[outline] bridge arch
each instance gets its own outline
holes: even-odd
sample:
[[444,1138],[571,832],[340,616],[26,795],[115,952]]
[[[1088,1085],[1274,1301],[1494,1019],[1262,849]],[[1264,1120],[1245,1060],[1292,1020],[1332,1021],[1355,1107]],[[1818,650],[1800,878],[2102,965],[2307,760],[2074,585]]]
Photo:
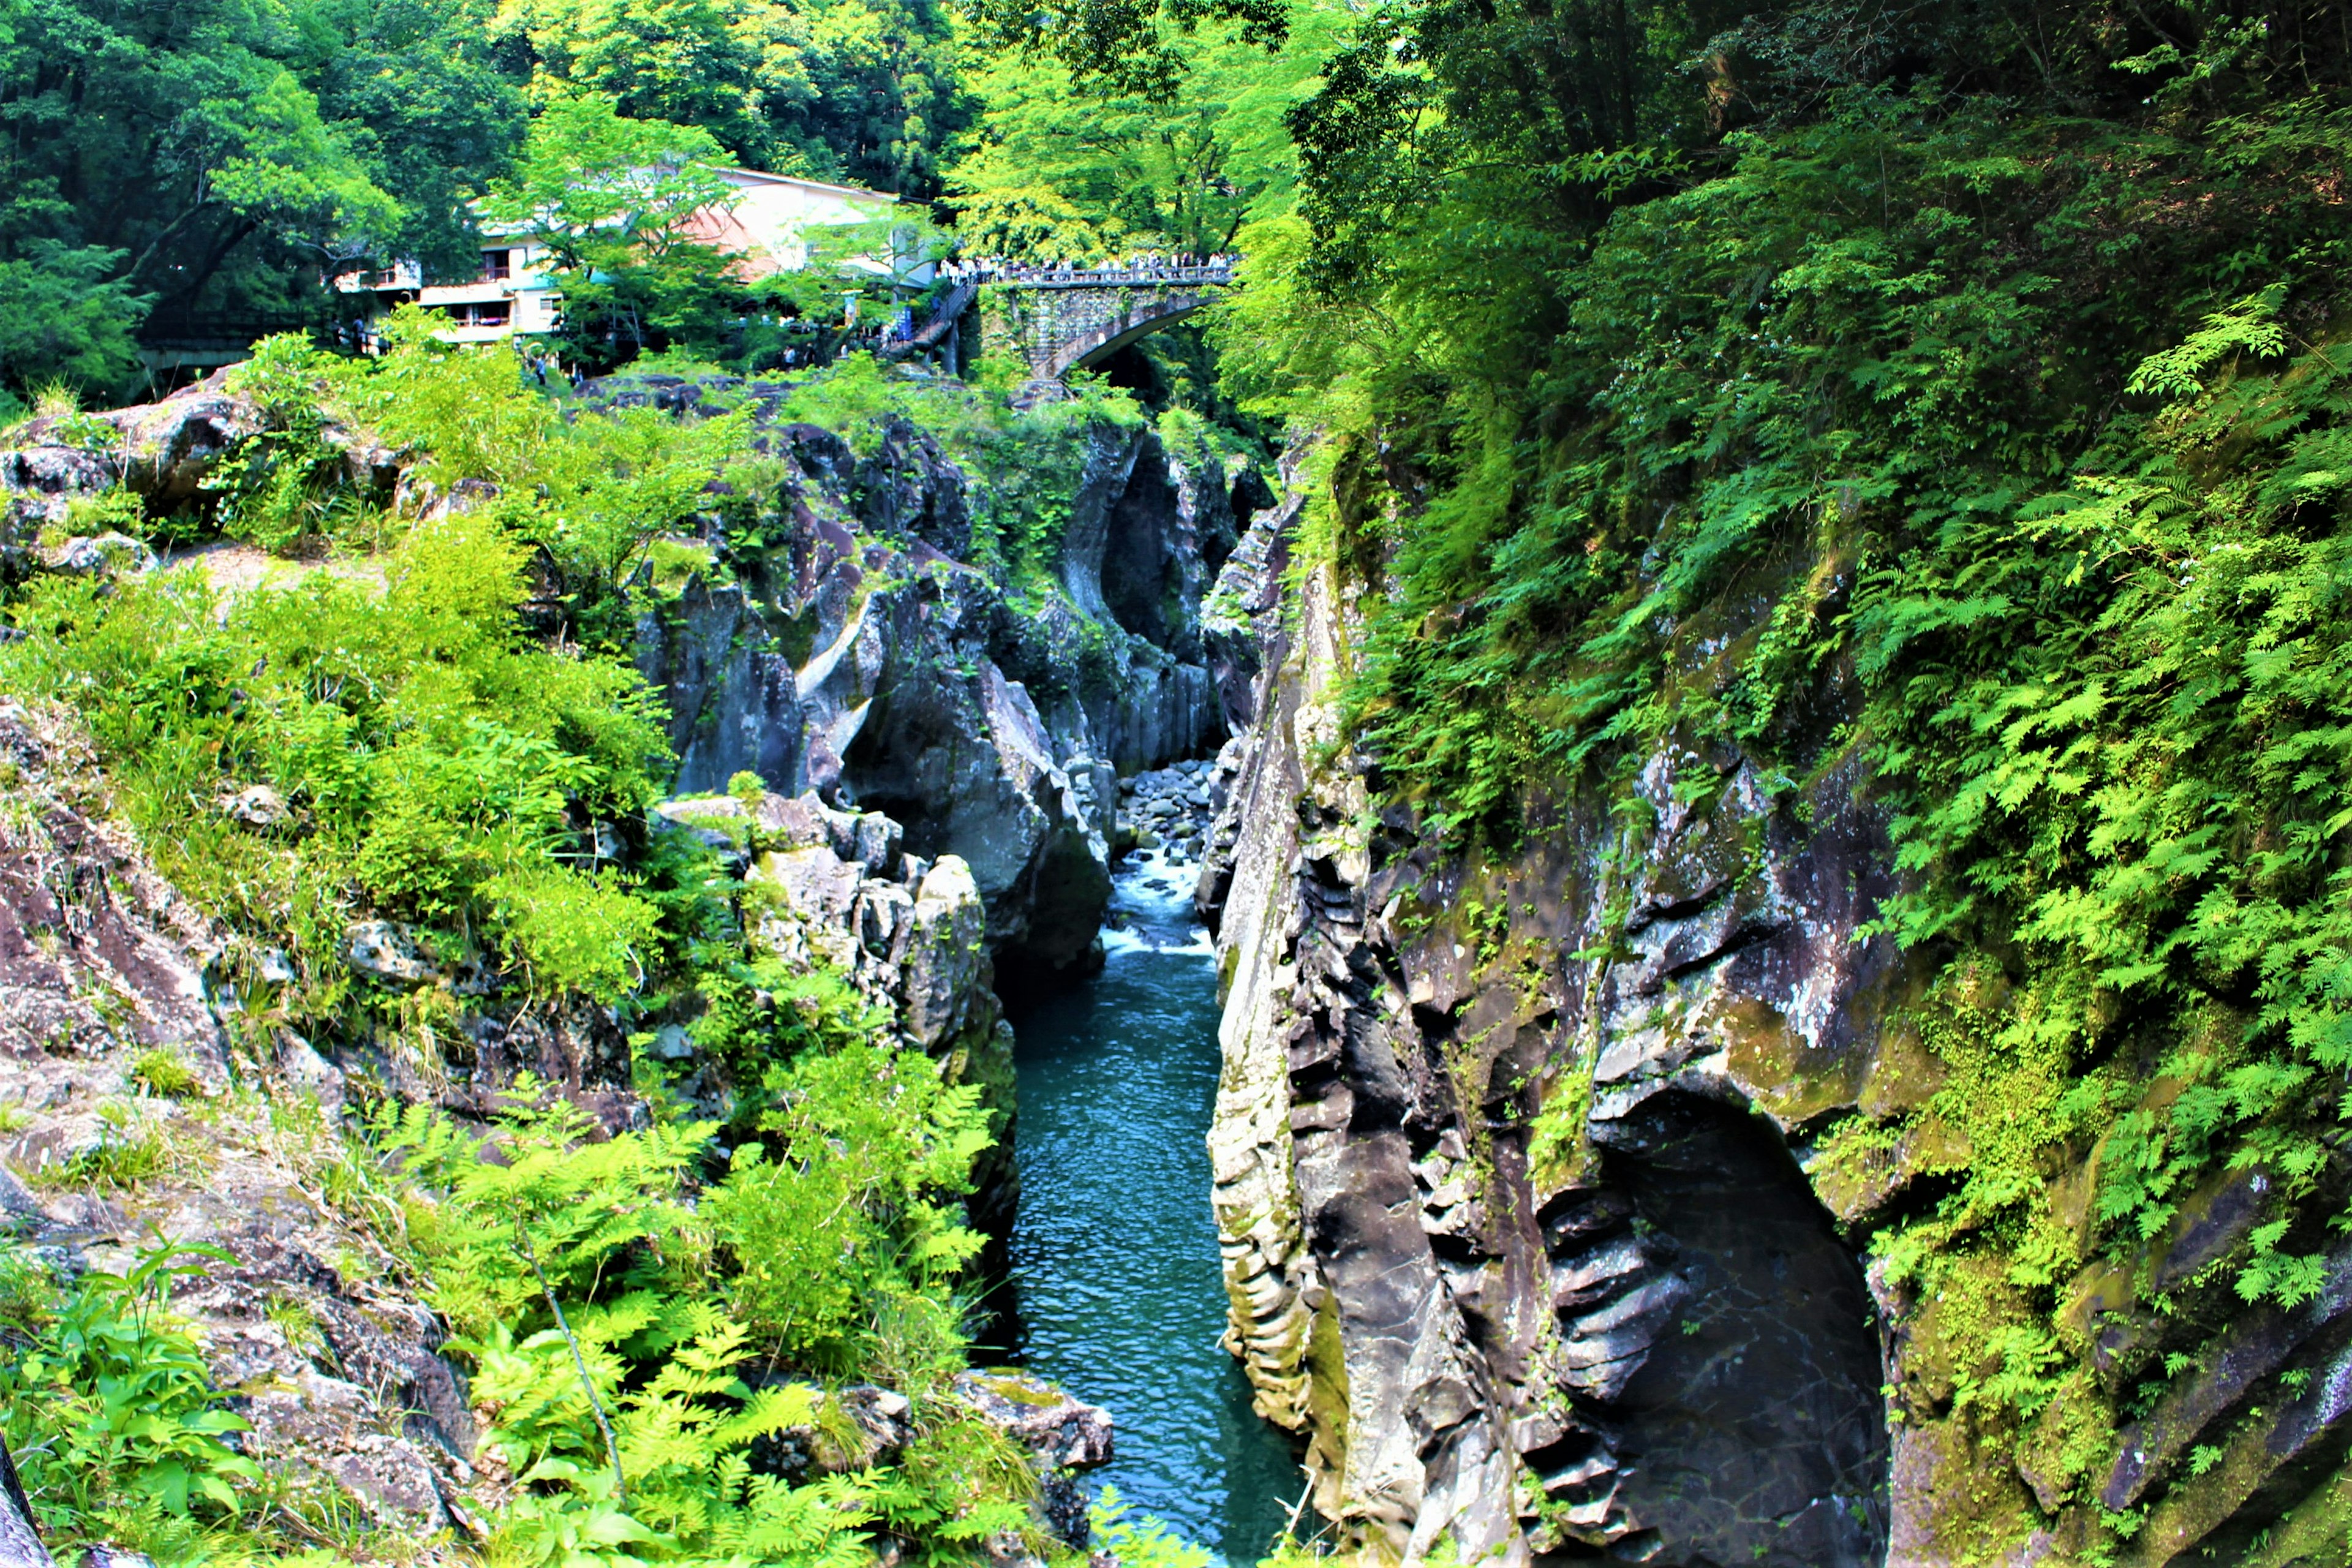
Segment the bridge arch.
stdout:
[[1097,364],[1128,344],[1190,316],[1214,302],[1233,284],[1229,268],[1205,268],[1138,271],[1105,269],[992,279],[982,289],[983,339],[991,347],[1018,353],[1038,382],[1058,382],[1074,370]]
[[1213,297],[1196,294],[1181,300],[1160,301],[1161,308],[1130,318],[1123,317],[1090,329],[1055,351],[1038,372],[1043,376],[1059,380],[1074,369],[1091,368],[1144,336],[1191,316],[1214,300]]

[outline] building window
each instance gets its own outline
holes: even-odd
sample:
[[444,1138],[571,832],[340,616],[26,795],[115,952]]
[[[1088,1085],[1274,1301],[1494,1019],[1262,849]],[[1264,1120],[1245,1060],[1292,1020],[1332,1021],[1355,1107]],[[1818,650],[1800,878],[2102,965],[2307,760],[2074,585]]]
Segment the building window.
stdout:
[[504,280],[511,276],[510,260],[512,252],[507,248],[483,251],[483,279],[488,280]]
[[473,324],[481,327],[501,327],[509,324],[509,313],[508,303],[502,302],[483,303],[474,306]]

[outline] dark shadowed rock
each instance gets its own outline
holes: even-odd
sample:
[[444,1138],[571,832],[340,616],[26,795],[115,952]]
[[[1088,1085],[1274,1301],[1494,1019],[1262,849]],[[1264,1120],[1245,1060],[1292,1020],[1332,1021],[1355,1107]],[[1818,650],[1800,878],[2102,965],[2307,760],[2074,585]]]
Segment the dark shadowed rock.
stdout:
[[[1255,705],[1251,739],[1202,786],[1219,805],[1200,902],[1218,922],[1225,1060],[1211,1146],[1235,1350],[1267,1415],[1307,1436],[1314,1504],[1351,1539],[1413,1563],[1447,1545],[1467,1558],[1521,1563],[1549,1552],[1661,1563],[1875,1568],[1887,1558],[1890,1456],[1873,1300],[1856,1260],[1784,1143],[1866,1089],[1899,965],[1890,943],[1855,940],[1887,883],[1852,872],[1884,844],[1840,774],[1822,784],[1809,833],[1780,821],[1733,759],[1664,758],[1641,782],[1659,808],[1653,848],[1613,884],[1597,873],[1614,832],[1607,815],[1570,816],[1507,866],[1465,864],[1415,847],[1410,819],[1376,817],[1360,778],[1331,763],[1350,613],[1318,574],[1282,614],[1270,576],[1281,542],[1265,514],[1228,565],[1211,618],[1234,685]],[[1620,900],[1622,950],[1596,935]],[[1709,769],[1707,790],[1674,786],[1695,768]],[[1616,953],[1607,963],[1562,959],[1586,949]]]

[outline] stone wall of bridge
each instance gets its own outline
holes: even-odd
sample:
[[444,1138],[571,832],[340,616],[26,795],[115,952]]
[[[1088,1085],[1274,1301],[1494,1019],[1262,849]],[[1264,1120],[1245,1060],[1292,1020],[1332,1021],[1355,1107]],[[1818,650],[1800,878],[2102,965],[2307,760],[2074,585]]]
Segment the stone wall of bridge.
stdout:
[[994,283],[982,290],[982,349],[1019,354],[1038,380],[1057,380],[1074,369],[1091,364],[1134,340],[1191,314],[1223,296],[1222,279],[1177,278],[1160,281],[1024,281]]

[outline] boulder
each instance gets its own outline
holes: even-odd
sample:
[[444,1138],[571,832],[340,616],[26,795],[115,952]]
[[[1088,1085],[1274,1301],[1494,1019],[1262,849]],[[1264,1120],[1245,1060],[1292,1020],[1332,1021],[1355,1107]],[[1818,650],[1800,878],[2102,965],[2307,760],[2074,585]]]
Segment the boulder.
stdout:
[[255,784],[222,796],[217,804],[224,815],[243,826],[264,829],[282,825],[291,815],[289,806],[278,791],[269,785]]
[[1079,1468],[1107,1463],[1113,1456],[1114,1421],[1108,1411],[1076,1399],[1054,1385],[1017,1369],[996,1368],[967,1372],[955,1378],[954,1391],[982,1415],[1027,1447],[1048,1468]]
[[328,1061],[305,1039],[290,1032],[282,1032],[278,1061],[279,1072],[284,1081],[296,1091],[313,1100],[329,1111],[340,1110],[345,1100],[345,1074]]
[[105,454],[75,446],[32,444],[0,452],[0,550],[14,552],[20,569],[35,561],[30,547],[43,530],[59,527],[67,522],[74,501],[94,498],[115,486],[119,471]]
[[62,575],[108,576],[142,574],[154,571],[160,563],[153,551],[141,542],[114,531],[92,536],[75,536],[40,552],[40,559],[47,571]]
[[344,949],[346,961],[354,973],[389,985],[411,988],[439,983],[446,978],[446,973],[425,953],[410,927],[380,919],[354,922],[346,931]]
[[152,405],[134,405],[102,416],[121,433],[125,459],[123,486],[156,505],[169,507],[194,500],[214,468],[243,440],[266,427],[259,408],[249,396],[228,391],[229,371],[221,371]]

